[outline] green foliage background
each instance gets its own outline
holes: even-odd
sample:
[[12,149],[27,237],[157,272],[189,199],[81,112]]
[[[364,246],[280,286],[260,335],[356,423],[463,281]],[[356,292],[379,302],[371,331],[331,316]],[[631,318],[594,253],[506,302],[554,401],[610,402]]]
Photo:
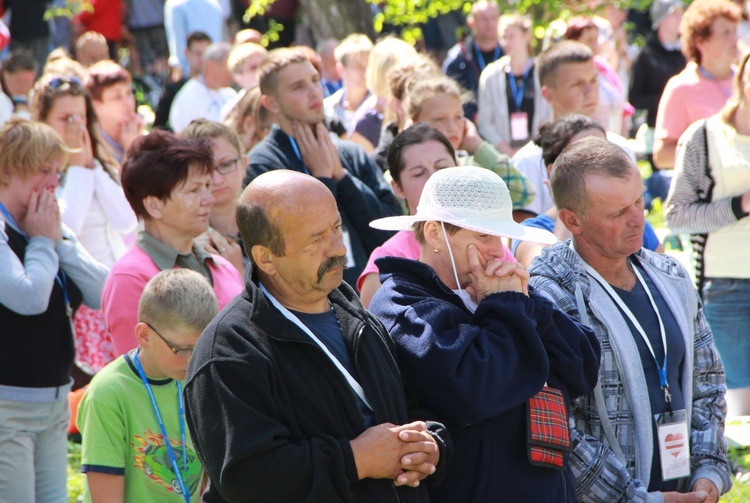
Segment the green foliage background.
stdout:
[[[376,0],[366,0],[369,2],[383,5],[382,12],[374,18],[376,32],[380,32],[386,23],[402,28],[402,35],[407,41],[414,42],[419,39],[420,33],[418,26],[439,15],[460,9],[467,15],[474,1],[460,0],[387,0],[383,2]],[[536,38],[541,39],[544,34],[544,30],[551,21],[560,17],[565,18],[575,14],[591,12],[584,0],[497,0],[501,12],[515,12],[527,15],[531,18],[534,24]],[[620,0],[616,3],[624,8],[649,9],[654,0]]]
[[[395,26],[405,40],[414,43],[421,37],[420,25],[439,15],[458,10],[468,13],[475,0],[364,0],[381,8],[380,12],[374,16],[373,22],[376,32],[380,33],[386,25]],[[560,17],[565,18],[575,14],[591,12],[586,0],[497,0],[501,12],[517,12],[530,16],[535,26],[535,35],[539,40],[543,37],[544,29],[551,21]],[[256,15],[263,14],[273,0],[251,0],[245,15],[246,21]],[[617,4],[625,8],[649,9],[654,0],[615,0]],[[278,37],[277,31],[280,27],[276,27],[267,34],[269,41]],[[343,2],[355,0],[337,0]]]

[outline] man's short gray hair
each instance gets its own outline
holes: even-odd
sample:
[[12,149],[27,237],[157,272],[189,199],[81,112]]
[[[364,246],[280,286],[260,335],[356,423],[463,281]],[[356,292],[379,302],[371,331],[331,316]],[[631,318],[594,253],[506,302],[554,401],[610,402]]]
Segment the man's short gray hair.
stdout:
[[559,209],[567,209],[580,216],[585,216],[587,207],[587,198],[585,182],[587,176],[596,175],[605,176],[620,179],[627,179],[632,173],[635,168],[629,155],[619,146],[605,139],[597,137],[588,137],[577,141],[566,147],[554,163],[550,180],[554,201]]
[[206,48],[203,54],[203,61],[211,61],[216,63],[220,63],[226,60],[232,50],[233,46],[226,42],[216,42],[218,43],[213,43]]

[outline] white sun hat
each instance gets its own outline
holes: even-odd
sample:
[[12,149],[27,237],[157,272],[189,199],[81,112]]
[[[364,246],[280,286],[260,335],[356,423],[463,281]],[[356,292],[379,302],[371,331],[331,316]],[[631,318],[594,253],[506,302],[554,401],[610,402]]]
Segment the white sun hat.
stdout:
[[507,186],[500,176],[487,169],[470,166],[441,169],[432,175],[424,186],[415,215],[390,217],[378,219],[371,222],[370,226],[377,229],[394,231],[411,229],[415,222],[437,221],[451,224],[457,227],[480,233],[545,244],[553,244],[558,241],[553,234],[545,230],[520,225],[513,220],[513,206]]

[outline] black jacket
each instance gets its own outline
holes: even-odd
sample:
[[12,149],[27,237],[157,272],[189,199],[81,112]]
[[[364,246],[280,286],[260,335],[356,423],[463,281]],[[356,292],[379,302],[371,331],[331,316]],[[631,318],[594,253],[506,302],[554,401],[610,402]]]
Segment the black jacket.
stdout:
[[[350,284],[355,284],[373,250],[391,237],[394,233],[374,229],[369,226],[370,221],[383,217],[401,215],[401,208],[378,166],[369,158],[361,147],[353,142],[333,140],[339,153],[342,165],[347,174],[340,182],[329,178],[319,178],[331,191],[335,197],[344,227],[348,231],[355,265],[344,272],[344,279]],[[276,125],[269,134],[251,150],[244,185],[248,184],[256,177],[265,172],[277,169],[288,169],[300,172],[305,172],[304,164],[293,150],[289,136]]]
[[[470,91],[473,99],[464,103],[464,116],[475,122],[478,109],[477,100],[477,94],[479,83],[481,73],[483,70],[476,58],[476,49],[474,43],[474,36],[468,35],[465,40],[460,41],[449,50],[443,63],[442,72],[457,81],[460,86],[465,90]],[[496,60],[504,55],[504,51],[500,48]],[[494,61],[485,61],[486,65]]]
[[[395,487],[390,480],[359,479],[349,441],[365,431],[363,415],[354,392],[328,357],[309,337],[272,306],[251,278],[253,268],[247,267],[246,290],[224,309],[202,334],[190,363],[185,388],[187,420],[196,449],[211,478],[211,483],[203,498],[207,502],[242,501],[283,503],[288,502],[428,502],[425,483],[418,488]],[[350,286],[343,284],[329,295],[361,384],[374,410],[376,422],[407,423],[409,417],[392,341],[380,322],[362,307]],[[450,449],[442,424],[428,423],[441,449],[439,472],[425,481],[439,477],[448,458]]]
[[680,50],[666,50],[654,32],[648,38],[646,44],[637,56],[632,65],[630,86],[628,98],[631,103],[636,109],[648,111],[647,121],[648,127],[654,127],[660,98],[669,79],[683,70],[687,64],[685,58]]

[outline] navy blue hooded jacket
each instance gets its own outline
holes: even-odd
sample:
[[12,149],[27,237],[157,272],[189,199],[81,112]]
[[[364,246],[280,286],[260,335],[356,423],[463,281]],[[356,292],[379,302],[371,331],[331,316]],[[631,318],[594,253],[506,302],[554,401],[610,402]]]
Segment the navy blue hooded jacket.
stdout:
[[558,503],[576,501],[574,481],[570,470],[561,471],[530,465],[527,452],[527,401],[547,383],[572,398],[588,393],[595,385],[598,375],[600,348],[592,330],[577,323],[533,291],[528,296],[515,292],[495,293],[483,298],[474,314],[466,308],[461,299],[442,282],[432,268],[419,261],[388,257],[377,260],[382,286],[373,299],[369,309],[379,317],[396,342],[399,362],[409,395],[447,427],[453,440],[454,454],[442,483],[430,491],[431,502],[493,503],[498,501]]

